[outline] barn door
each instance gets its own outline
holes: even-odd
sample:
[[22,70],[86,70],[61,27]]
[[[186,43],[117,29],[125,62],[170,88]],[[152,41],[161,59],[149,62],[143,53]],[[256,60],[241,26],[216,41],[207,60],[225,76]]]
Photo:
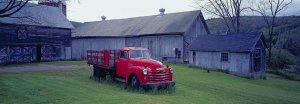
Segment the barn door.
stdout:
[[17,63],[30,62],[35,60],[34,53],[35,47],[29,46],[1,46],[0,49],[0,63]]
[[56,54],[57,56],[56,51],[56,47],[52,46],[45,46],[41,47],[41,52],[42,60],[45,61],[51,61],[56,60]]
[[65,50],[65,59],[71,59],[72,58],[71,54],[72,54],[71,50],[72,52],[71,47],[66,47]]
[[42,50],[41,52],[42,46],[41,45],[37,45],[36,48],[36,58],[38,62],[41,62],[42,60]]
[[8,62],[9,58],[9,48],[6,46],[1,46],[0,49],[0,64],[3,63]]
[[151,54],[151,57],[154,59],[159,60],[160,58],[158,57],[160,57],[158,49],[159,45],[159,39],[156,37],[145,37],[147,38],[143,38],[142,45],[142,47],[148,48]]
[[34,60],[33,55],[34,51],[33,53],[34,48],[31,46],[13,46],[9,47],[9,62],[18,63],[26,62],[30,62]]
[[192,56],[193,60],[193,65],[196,65],[196,52],[193,52],[193,58]]
[[261,62],[262,64],[261,58],[262,60],[261,55],[261,50],[262,49],[258,48],[255,50],[254,57],[254,71],[256,72],[260,72],[262,68],[261,67]]

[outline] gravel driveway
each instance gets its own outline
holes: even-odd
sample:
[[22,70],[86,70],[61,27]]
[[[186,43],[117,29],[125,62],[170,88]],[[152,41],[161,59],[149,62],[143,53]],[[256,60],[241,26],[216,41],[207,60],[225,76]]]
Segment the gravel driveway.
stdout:
[[29,65],[24,64],[24,65],[8,66],[0,66],[0,73],[15,72],[26,72],[43,71],[64,70],[75,70],[85,68],[89,68],[89,66],[87,65],[60,65],[44,64],[37,64],[31,65],[33,64],[27,64]]

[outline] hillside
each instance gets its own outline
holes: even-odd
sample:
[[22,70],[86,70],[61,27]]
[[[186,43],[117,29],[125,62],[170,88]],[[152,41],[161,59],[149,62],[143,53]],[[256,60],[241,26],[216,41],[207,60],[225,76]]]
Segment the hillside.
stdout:
[[[264,21],[263,17],[259,16],[243,16],[245,17],[241,17],[241,31],[245,32],[250,31],[258,31],[263,29],[266,25]],[[298,28],[300,28],[300,16],[287,16],[285,17],[279,17],[276,19],[277,21],[275,25],[277,29],[276,30],[281,33],[287,31],[292,30]],[[223,21],[222,19],[218,18],[212,18],[214,19],[210,19],[206,20],[207,24],[209,29],[212,34],[222,31],[226,31],[227,30],[226,26]]]

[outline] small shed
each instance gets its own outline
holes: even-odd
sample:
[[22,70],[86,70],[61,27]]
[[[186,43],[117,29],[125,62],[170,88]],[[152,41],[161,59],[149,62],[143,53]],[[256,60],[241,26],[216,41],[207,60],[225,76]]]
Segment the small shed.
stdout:
[[258,32],[250,32],[248,33],[236,33],[217,35],[204,35],[198,36],[196,40],[191,44],[190,51],[190,57],[189,61],[190,65],[214,70],[218,70],[227,71],[231,73],[239,76],[248,77],[260,78],[264,77],[265,72],[266,68],[266,46],[264,38],[262,34]]

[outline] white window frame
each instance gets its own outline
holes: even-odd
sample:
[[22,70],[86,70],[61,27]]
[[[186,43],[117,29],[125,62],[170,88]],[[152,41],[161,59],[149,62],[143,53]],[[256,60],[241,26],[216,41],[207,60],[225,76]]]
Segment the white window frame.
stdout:
[[[221,62],[229,62],[229,52],[221,52],[220,54],[220,58]],[[227,60],[223,60],[222,54],[227,54]]]

